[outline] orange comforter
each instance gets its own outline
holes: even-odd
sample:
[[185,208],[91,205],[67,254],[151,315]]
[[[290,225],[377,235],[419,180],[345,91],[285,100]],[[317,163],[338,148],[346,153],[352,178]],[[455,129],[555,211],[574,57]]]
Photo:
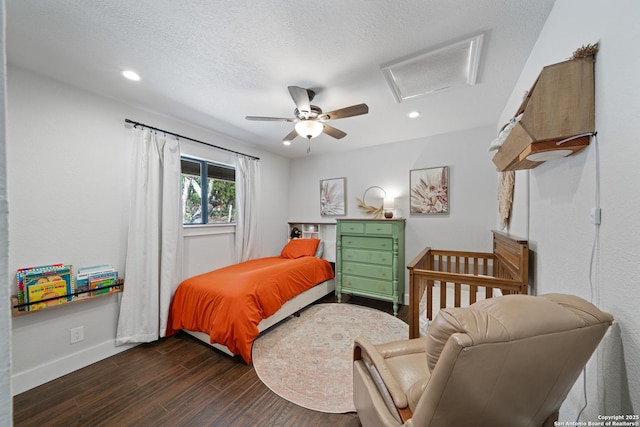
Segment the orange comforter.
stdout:
[[203,332],[209,334],[211,343],[224,344],[233,354],[240,354],[247,363],[251,363],[251,353],[252,343],[259,333],[257,326],[261,320],[272,315],[289,299],[322,282],[333,278],[334,274],[330,264],[325,260],[310,256],[293,259],[278,257],[269,257],[252,260],[203,274],[184,280],[178,287],[172,300],[167,329],[167,335],[171,335],[181,329]]

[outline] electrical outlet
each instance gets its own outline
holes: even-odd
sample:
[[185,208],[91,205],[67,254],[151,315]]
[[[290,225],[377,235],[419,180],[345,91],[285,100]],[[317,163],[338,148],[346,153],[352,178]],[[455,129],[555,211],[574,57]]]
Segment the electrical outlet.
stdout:
[[592,208],[590,212],[590,216],[592,224],[599,225],[601,222],[601,209],[599,208]]
[[84,327],[82,326],[78,326],[80,327],[72,328],[70,331],[70,343],[73,344],[84,340]]

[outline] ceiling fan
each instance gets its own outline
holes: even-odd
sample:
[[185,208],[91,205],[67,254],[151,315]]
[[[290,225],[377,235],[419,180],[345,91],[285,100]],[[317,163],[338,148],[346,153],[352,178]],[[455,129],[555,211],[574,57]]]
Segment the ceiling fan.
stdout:
[[326,121],[356,116],[369,113],[367,104],[359,104],[324,113],[317,105],[311,105],[311,102],[315,96],[315,92],[311,89],[307,89],[296,86],[289,86],[288,90],[296,106],[294,110],[294,118],[265,117],[255,116],[246,116],[246,120],[263,121],[283,121],[295,123],[294,128],[282,141],[287,145],[298,136],[304,137],[308,140],[314,138],[323,133],[337,139],[343,138],[346,133],[327,124]]

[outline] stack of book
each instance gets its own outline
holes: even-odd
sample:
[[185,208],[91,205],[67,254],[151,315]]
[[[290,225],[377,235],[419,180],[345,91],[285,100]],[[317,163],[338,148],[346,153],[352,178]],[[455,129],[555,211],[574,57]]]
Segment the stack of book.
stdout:
[[94,266],[91,266],[79,268],[77,274],[77,298],[86,298],[90,296],[94,296],[116,291],[117,282],[117,271],[111,265],[98,265]]
[[18,302],[21,304],[29,304],[25,308],[26,311],[34,311],[43,309],[49,306],[63,304],[72,300],[75,290],[75,286],[72,265],[54,264],[42,266],[24,268],[17,270],[18,288]]

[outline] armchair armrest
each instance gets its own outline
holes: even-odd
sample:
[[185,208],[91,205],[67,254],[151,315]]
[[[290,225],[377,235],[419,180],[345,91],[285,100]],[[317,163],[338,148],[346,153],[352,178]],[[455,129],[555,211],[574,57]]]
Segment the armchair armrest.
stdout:
[[396,407],[401,408],[408,408],[408,399],[402,388],[391,372],[385,361],[385,359],[402,355],[425,352],[426,338],[419,338],[377,345],[372,344],[366,337],[359,337],[355,339],[354,350],[354,360],[358,360],[362,359],[371,364],[375,369],[382,380],[383,384],[388,392],[391,396]]
[[427,341],[425,336],[421,338],[418,338],[376,345],[375,346],[377,352],[385,359],[405,355],[417,353],[425,353],[425,348]]

